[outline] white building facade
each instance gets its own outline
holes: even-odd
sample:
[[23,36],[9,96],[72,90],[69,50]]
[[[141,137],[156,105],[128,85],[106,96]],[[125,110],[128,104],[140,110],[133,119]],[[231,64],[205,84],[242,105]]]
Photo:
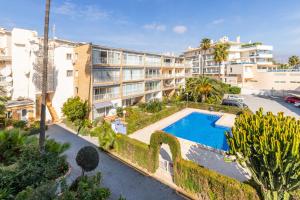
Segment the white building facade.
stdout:
[[[38,118],[41,100],[41,85],[42,53],[43,40],[38,35],[36,31],[15,28],[11,31],[7,31],[3,29],[0,29],[0,47],[1,51],[0,58],[0,83],[8,93],[6,95],[14,101],[20,101],[25,99],[33,101],[33,113],[29,113],[25,110],[19,110],[20,115],[19,119],[28,119],[29,117]],[[75,43],[67,41],[54,39],[50,39],[49,43],[48,78],[48,85],[47,108],[46,116],[48,120],[57,120],[62,116],[61,111],[61,107],[66,100],[74,95],[73,86],[74,79],[73,78],[73,63]]]

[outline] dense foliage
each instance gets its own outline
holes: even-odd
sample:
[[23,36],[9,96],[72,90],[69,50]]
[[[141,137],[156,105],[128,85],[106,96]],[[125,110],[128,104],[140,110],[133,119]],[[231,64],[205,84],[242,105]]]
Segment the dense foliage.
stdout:
[[285,199],[289,199],[289,193],[300,188],[300,121],[290,117],[285,117],[281,112],[276,116],[269,112],[265,116],[261,108],[255,115],[250,115],[245,113],[239,116],[232,131],[232,134],[228,133],[227,138],[230,148],[230,153],[236,155],[242,165],[245,165],[249,168],[256,183],[260,185],[265,198],[269,200]]
[[241,92],[241,88],[240,88],[236,86],[230,86],[228,92],[230,94],[240,94]]
[[87,125],[88,121],[87,119],[88,111],[88,105],[87,101],[82,101],[79,97],[75,97],[73,98],[69,98],[63,105],[62,111],[66,118],[77,126],[78,128],[77,132],[79,133],[80,129]]
[[94,147],[90,146],[86,146],[82,148],[81,148],[77,154],[76,159],[77,164],[82,168],[82,175],[84,175],[84,172],[88,172],[93,170],[98,166],[99,160],[99,155],[97,151]]
[[161,111],[163,109],[163,105],[162,102],[156,99],[154,100],[153,100],[147,103],[143,103],[139,104],[139,108],[145,111],[146,112],[153,113]]
[[[13,199],[16,195],[22,191],[27,187],[31,187],[34,188],[40,186],[40,184],[46,182],[50,180],[54,180],[59,177],[65,174],[68,169],[68,165],[64,156],[60,155],[70,146],[67,144],[61,144],[57,143],[53,140],[48,140],[47,139],[45,149],[46,147],[45,154],[41,155],[39,151],[37,138],[33,137],[31,139],[27,139],[26,143],[22,142],[22,148],[18,148],[18,156],[14,160],[14,161],[11,165],[0,168],[0,195],[1,199]],[[10,148],[11,151],[14,152],[16,148]],[[9,149],[5,150],[9,152]],[[12,155],[14,153],[9,153]]]
[[241,183],[236,180],[217,173],[208,169],[204,168],[193,162],[182,159],[181,154],[179,141],[173,136],[160,131],[159,131],[152,134],[149,145],[124,135],[118,135],[116,141],[116,146],[115,151],[121,156],[142,168],[146,169],[149,172],[154,173],[158,167],[158,156],[160,147],[162,143],[168,144],[172,153],[172,158],[174,165],[174,181],[176,185],[193,194],[200,199],[219,199],[226,200],[224,199],[243,200],[259,200],[258,196],[255,190],[251,186]]
[[91,131],[91,135],[93,136],[97,136],[99,140],[99,146],[102,148],[107,150],[112,148],[113,147],[116,135],[114,131],[112,130],[111,125],[110,123],[104,121],[101,125],[99,125]]
[[296,55],[289,57],[288,61],[289,65],[289,66],[293,67],[300,64],[300,60],[299,56],[294,56]]
[[21,134],[20,130],[14,129],[12,130],[0,131],[0,164],[5,165],[9,165],[15,162],[18,158],[20,156],[21,150],[24,146],[27,139],[28,138],[23,135],[25,134]]
[[80,176],[69,188],[63,181],[62,187],[62,191],[61,195],[57,195],[56,193],[58,186],[58,184],[54,182],[48,182],[36,188],[31,187],[27,187],[25,190],[18,194],[15,200],[105,200],[109,198],[110,194],[109,189],[101,187],[101,175],[102,174],[98,173],[94,176],[89,177],[87,176]]

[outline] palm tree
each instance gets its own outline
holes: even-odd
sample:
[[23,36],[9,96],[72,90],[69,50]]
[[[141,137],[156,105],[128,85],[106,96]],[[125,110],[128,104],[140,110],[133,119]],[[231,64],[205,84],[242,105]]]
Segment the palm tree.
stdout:
[[203,38],[201,41],[200,46],[201,48],[204,52],[204,66],[202,68],[202,76],[204,76],[204,67],[206,63],[206,54],[207,50],[211,48],[211,39],[207,38]]
[[198,83],[195,88],[195,93],[199,94],[200,97],[201,95],[201,101],[202,103],[205,102],[205,101],[207,97],[211,92],[213,89],[213,87],[211,83],[210,84],[210,79],[206,77],[201,77],[198,81]]
[[214,61],[218,63],[219,65],[219,79],[221,79],[221,63],[227,60],[228,58],[229,53],[228,50],[230,46],[228,43],[217,43],[214,47]]
[[41,112],[40,127],[40,131],[39,144],[40,152],[43,153],[45,152],[45,127],[46,109],[46,105],[47,85],[47,74],[48,54],[48,42],[49,22],[50,4],[50,0],[46,0],[46,6],[44,24],[44,34],[43,57],[43,61],[42,80],[42,95]]
[[288,62],[291,68],[292,67],[300,64],[300,60],[299,56],[294,55],[290,57],[289,56]]

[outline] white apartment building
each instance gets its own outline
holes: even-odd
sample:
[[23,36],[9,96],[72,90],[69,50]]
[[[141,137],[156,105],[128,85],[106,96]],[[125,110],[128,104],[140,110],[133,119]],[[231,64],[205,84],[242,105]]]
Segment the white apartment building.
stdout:
[[[212,40],[211,48],[206,51],[202,50],[200,47],[194,48],[189,48],[184,54],[185,57],[191,59],[193,63],[193,74],[198,75],[203,74],[209,76],[218,77],[220,73],[223,82],[235,85],[241,86],[246,80],[253,78],[253,74],[252,69],[274,69],[275,67],[272,62],[273,56],[273,47],[269,45],[264,45],[260,43],[243,43],[240,41],[240,37],[236,37],[236,41],[230,41],[228,37],[226,35],[214,43]],[[218,43],[228,43],[230,46],[228,50],[228,60],[224,62],[220,63],[215,62],[214,57],[214,46]]]
[[[42,53],[42,49],[43,40],[38,37],[38,33],[36,31],[14,28],[11,32],[4,29],[0,29],[0,84],[7,90],[7,96],[11,97],[10,105],[18,105],[15,109],[13,106],[10,110],[12,115],[16,118],[26,120],[30,118],[38,118],[40,111],[39,111],[41,100],[41,85]],[[48,83],[47,110],[47,120],[56,120],[61,117],[61,108],[66,99],[74,95],[73,78],[73,69],[74,53],[73,51],[76,44],[72,42],[54,39],[50,39],[49,44]],[[23,106],[21,102],[27,102]]]
[[105,116],[114,115],[117,107],[133,105],[139,102],[148,102],[154,99],[160,99],[171,95],[177,90],[185,86],[185,78],[191,76],[191,64],[182,57],[171,56],[158,54],[106,47],[92,44],[85,44],[75,48],[77,59],[75,65],[75,70],[78,75],[75,79],[75,90],[77,95],[86,100],[92,105],[92,109],[90,118],[94,119],[100,116]]

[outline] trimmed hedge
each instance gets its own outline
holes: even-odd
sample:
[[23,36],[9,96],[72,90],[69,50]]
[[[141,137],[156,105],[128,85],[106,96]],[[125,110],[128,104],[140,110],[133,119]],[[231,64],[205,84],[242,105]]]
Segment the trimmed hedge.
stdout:
[[200,166],[194,162],[181,159],[174,166],[174,178],[175,184],[179,186],[187,191],[195,194],[201,199],[221,199],[228,200],[226,199],[235,200],[259,200],[259,197],[255,189],[248,185],[240,182],[236,180]]
[[141,167],[146,169],[150,172],[154,171],[153,170],[153,162],[149,157],[150,153],[149,146],[146,144],[138,140],[129,137],[125,135],[117,134],[114,147],[115,152],[124,158],[125,158],[136,164]]
[[234,179],[205,168],[192,161],[182,159],[180,144],[177,138],[162,131],[157,131],[151,135],[150,146],[138,140],[129,137],[125,135],[116,135],[115,152],[122,157],[127,159],[150,172],[154,174],[158,167],[160,144],[165,143],[169,145],[172,154],[172,158],[174,166],[174,181],[176,185],[197,196],[201,199],[217,199],[223,200],[227,199],[236,200],[258,200],[259,197],[255,189],[249,185],[240,182]]
[[172,156],[173,163],[176,164],[177,162],[177,160],[181,159],[181,149],[179,141],[177,140],[175,136],[168,134],[162,131],[157,131],[151,135],[150,143],[151,155],[152,160],[153,158],[154,163],[153,167],[153,171],[154,173],[159,166],[159,156],[160,148],[162,143],[167,144],[169,145]]

